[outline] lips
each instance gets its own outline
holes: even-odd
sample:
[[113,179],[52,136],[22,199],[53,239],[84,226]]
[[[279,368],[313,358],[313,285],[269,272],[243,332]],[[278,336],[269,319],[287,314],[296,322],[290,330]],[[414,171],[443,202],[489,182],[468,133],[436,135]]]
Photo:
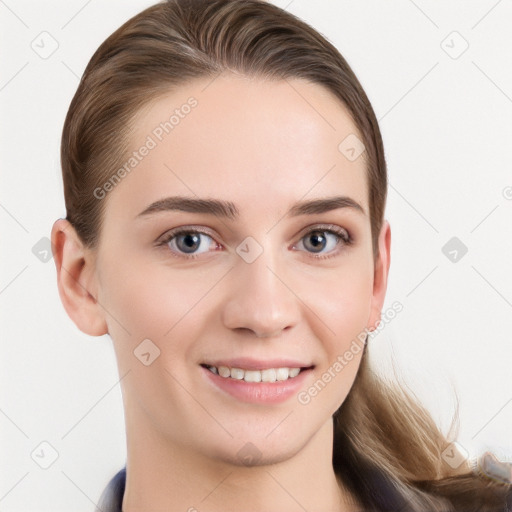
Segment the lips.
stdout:
[[214,361],[201,364],[205,377],[218,389],[241,401],[256,403],[276,403],[286,401],[300,390],[314,365],[295,360],[287,359],[259,360],[243,358]]

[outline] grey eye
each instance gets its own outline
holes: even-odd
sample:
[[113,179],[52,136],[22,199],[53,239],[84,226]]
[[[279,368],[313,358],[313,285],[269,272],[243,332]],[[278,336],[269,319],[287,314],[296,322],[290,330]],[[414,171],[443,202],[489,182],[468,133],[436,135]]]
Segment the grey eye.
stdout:
[[212,238],[204,233],[191,231],[189,232],[184,232],[176,234],[171,238],[167,242],[170,248],[186,254],[195,254],[207,252],[211,246]]
[[305,235],[301,241],[304,240],[302,243],[306,249],[310,252],[318,253],[323,251],[328,246],[328,250],[323,252],[329,252],[335,248],[341,236],[335,233],[330,232],[326,230],[314,230]]

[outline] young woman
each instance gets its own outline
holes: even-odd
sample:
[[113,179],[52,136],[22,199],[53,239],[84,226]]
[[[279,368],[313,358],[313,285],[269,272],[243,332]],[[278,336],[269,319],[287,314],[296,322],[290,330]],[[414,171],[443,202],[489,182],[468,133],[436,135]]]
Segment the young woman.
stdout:
[[70,317],[87,335],[111,335],[120,372],[127,433],[127,463],[104,490],[99,511],[343,511],[507,511],[512,507],[511,486],[505,477],[493,478],[463,462],[454,470],[441,455],[450,445],[425,409],[403,390],[380,381],[368,365],[367,337],[379,324],[386,291],[390,257],[390,227],[384,216],[387,188],[386,166],[380,132],[370,101],[341,54],[312,28],[276,6],[256,0],[172,0],[150,7],[124,24],[101,45],[90,61],[69,110],[62,137],[62,162],[67,218],[56,221],[52,233],[60,296]]

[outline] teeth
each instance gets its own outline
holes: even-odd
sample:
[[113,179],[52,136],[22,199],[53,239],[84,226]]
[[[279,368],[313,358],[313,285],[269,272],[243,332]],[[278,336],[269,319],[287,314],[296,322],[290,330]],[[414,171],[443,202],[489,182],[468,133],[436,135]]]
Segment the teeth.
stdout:
[[230,369],[227,367],[223,366],[219,366],[218,369],[218,374],[223,377],[230,377]]
[[261,371],[251,371],[247,370],[245,371],[244,380],[247,382],[261,382],[262,378],[262,374]]
[[274,369],[267,369],[262,371],[261,372],[261,380],[264,382],[275,382],[277,379],[276,374],[276,370]]
[[300,368],[286,368],[288,367],[267,369],[261,371],[255,370],[246,370],[238,368],[231,368],[224,366],[215,367],[213,366],[207,366],[208,369],[214,373],[224,378],[232,378],[238,380],[243,380],[250,383],[267,382],[272,383],[278,381],[284,381],[297,376],[301,370]]
[[276,377],[278,381],[283,381],[288,379],[289,375],[289,369],[287,368],[278,368],[276,373]]
[[242,380],[244,377],[244,370],[237,368],[232,368],[230,372],[230,377],[238,380]]
[[295,377],[299,374],[300,370],[300,368],[290,368],[289,371],[289,377],[291,378]]

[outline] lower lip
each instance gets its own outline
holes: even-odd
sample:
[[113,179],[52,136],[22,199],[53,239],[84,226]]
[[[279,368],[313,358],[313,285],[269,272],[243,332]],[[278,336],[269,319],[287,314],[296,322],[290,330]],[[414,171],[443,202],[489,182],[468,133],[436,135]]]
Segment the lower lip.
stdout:
[[294,395],[297,395],[312,369],[303,370],[295,377],[282,381],[253,383],[231,378],[225,378],[213,373],[205,367],[201,367],[206,376],[216,387],[241,401],[249,403],[281,403],[286,401]]

